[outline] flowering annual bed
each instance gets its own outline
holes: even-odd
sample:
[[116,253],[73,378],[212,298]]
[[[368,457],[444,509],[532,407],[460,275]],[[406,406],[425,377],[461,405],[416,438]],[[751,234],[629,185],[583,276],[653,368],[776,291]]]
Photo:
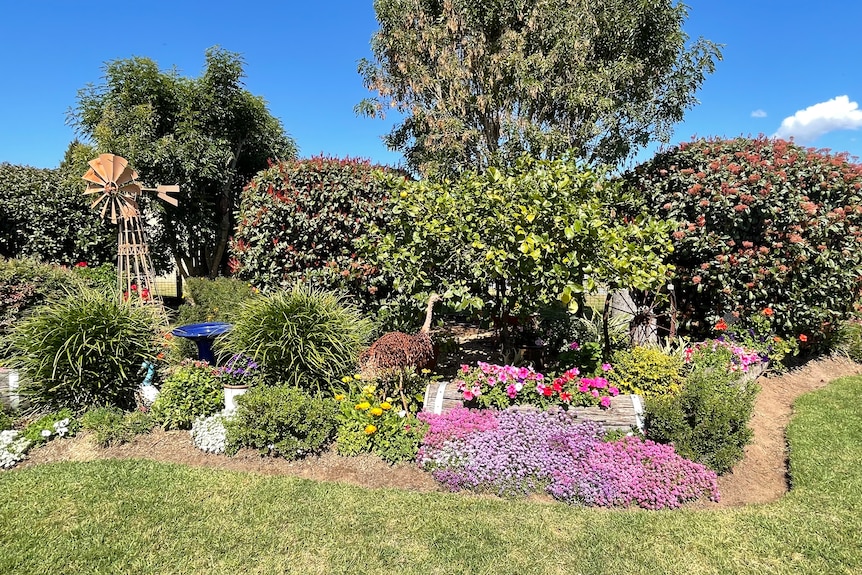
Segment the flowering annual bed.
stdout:
[[562,501],[592,506],[625,507],[636,505],[649,509],[675,508],[685,502],[705,496],[718,501],[717,475],[706,467],[677,456],[672,447],[630,436],[615,442],[604,442],[602,425],[589,421],[581,422],[566,411],[508,410],[501,411],[457,408],[441,415],[425,413],[419,415],[430,426],[417,456],[417,462],[436,479],[454,491],[467,490],[489,492],[501,495],[523,495],[544,491]]
[[[460,372],[453,382],[463,397],[465,404],[472,407],[493,407],[501,409],[514,405],[524,404],[545,407],[552,405],[567,405],[580,406],[599,405],[604,408],[610,407],[611,398],[619,394],[619,389],[610,385],[605,377],[582,377],[578,368],[569,369],[558,377],[550,378],[527,367],[503,366],[479,362],[475,368],[462,364]],[[612,368],[606,364],[602,367],[606,371]]]

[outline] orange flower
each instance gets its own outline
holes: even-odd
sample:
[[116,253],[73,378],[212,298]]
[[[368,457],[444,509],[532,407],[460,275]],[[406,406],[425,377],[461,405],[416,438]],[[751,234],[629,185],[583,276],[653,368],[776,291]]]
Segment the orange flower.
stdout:
[[723,318],[715,325],[715,329],[718,331],[723,331],[727,330],[728,326],[728,325]]
[[799,336],[799,340],[804,343],[808,341],[808,339],[807,335],[803,334],[800,334]]
[[767,307],[762,312],[765,316],[770,317],[772,316],[774,312],[772,308],[768,307]]
[[164,353],[158,353],[156,357],[156,358],[160,360],[164,359],[165,356]]
[[164,338],[168,340],[172,339],[173,336],[172,333],[168,332],[164,334]]

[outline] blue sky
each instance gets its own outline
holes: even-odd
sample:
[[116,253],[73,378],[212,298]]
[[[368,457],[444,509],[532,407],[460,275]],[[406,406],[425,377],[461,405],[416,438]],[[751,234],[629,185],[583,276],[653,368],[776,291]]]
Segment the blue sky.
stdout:
[[[0,30],[0,66],[5,80],[0,95],[0,161],[43,167],[57,167],[74,133],[65,123],[67,109],[75,104],[77,91],[89,83],[99,83],[105,61],[136,56],[150,57],[164,69],[175,67],[184,75],[196,77],[202,72],[205,49],[215,45],[243,54],[248,90],[267,99],[271,110],[299,144],[301,154],[360,157],[395,166],[401,155],[387,151],[380,139],[393,122],[356,117],[352,107],[368,95],[356,70],[357,59],[370,56],[369,39],[377,27],[371,0],[322,0],[315,2],[148,1],[143,3],[82,3],[63,0],[4,1]],[[862,156],[862,75],[857,67],[862,58],[862,3],[855,0],[825,0],[815,3],[792,0],[689,0],[690,16],[684,28],[692,38],[701,36],[725,45],[723,58],[698,95],[701,102],[677,128],[671,143],[688,140],[693,136],[792,135],[801,143]]]

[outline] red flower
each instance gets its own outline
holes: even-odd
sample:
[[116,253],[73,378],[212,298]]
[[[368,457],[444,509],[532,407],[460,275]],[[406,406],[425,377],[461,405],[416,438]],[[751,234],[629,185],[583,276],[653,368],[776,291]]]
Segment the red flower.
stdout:
[[774,312],[772,308],[768,307],[767,307],[762,312],[765,316],[770,317],[772,316]]
[[87,267],[87,262],[78,262],[75,266],[75,267],[82,268]]
[[803,334],[800,334],[799,336],[799,340],[804,343],[808,341],[808,339],[807,335]]
[[718,331],[723,331],[727,330],[728,326],[728,325],[723,318],[719,320],[719,322],[715,325],[715,329]]

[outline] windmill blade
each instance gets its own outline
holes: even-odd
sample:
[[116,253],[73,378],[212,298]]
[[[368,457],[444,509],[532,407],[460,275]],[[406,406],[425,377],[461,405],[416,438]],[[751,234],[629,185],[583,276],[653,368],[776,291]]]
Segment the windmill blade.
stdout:
[[114,181],[116,182],[118,186],[122,186],[126,184],[134,182],[134,170],[127,165],[116,178]]
[[[105,193],[103,189],[103,194],[93,201],[90,206],[91,209],[95,208],[99,203],[100,202],[109,195],[107,191]],[[103,212],[102,217],[104,217],[104,213]]]
[[128,162],[123,158],[119,156],[111,155],[112,181],[117,182],[121,181],[119,179],[127,167]]
[[105,184],[99,185],[95,185],[91,183],[85,189],[83,193],[84,195],[99,193],[105,193]]
[[112,201],[108,203],[112,204],[111,205],[111,219],[112,223],[116,224],[117,223],[116,202],[117,201]]
[[104,154],[88,162],[88,163],[99,177],[101,177],[103,182],[109,182],[113,171],[105,165],[105,156],[112,156],[109,154]]
[[126,196],[133,197],[138,197],[141,193],[141,186],[133,181],[129,181],[119,187],[118,192]]
[[95,169],[91,168],[87,172],[83,177],[83,179],[94,184],[97,184],[100,188],[105,186],[105,180],[99,176]]

